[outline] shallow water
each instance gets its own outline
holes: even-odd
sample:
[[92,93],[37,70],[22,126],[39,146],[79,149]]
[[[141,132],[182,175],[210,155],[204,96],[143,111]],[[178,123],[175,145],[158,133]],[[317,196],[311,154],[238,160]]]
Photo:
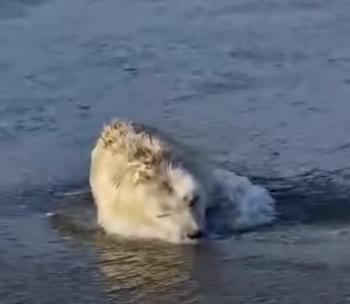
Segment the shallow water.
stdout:
[[[239,1],[153,1],[149,0],[123,1],[62,0],[12,1],[0,0],[0,198],[0,303],[9,303],[218,303],[349,303],[350,260],[348,256],[350,207],[349,203],[350,109],[348,98],[350,91],[350,23],[350,4],[346,1]],[[102,233],[90,230],[86,222],[71,221],[64,217],[56,221],[45,216],[62,202],[68,203],[71,214],[87,212],[90,199],[79,196],[62,196],[66,191],[86,190],[89,152],[103,123],[114,116],[134,119],[165,130],[208,156],[219,165],[247,176],[269,188],[277,200],[281,219],[276,225],[245,234],[208,242],[199,246],[170,246],[158,243],[141,243],[107,239]]]

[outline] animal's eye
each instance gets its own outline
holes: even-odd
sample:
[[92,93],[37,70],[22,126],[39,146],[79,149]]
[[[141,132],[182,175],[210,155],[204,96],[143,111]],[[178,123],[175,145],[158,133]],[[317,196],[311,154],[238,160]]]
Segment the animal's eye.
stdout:
[[164,214],[159,214],[155,216],[158,218],[163,218],[171,216],[171,214],[169,213],[162,213]]
[[192,197],[189,202],[189,206],[192,208],[194,208],[198,202],[199,201],[199,197],[200,196],[196,195]]
[[166,205],[163,205],[165,206],[162,206],[161,210],[159,210],[160,213],[155,216],[158,218],[163,218],[171,216],[172,213],[171,210],[170,206]]

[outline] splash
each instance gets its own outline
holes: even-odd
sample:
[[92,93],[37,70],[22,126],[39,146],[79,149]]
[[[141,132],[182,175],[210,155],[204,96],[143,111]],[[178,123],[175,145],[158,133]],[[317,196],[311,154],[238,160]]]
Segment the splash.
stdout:
[[218,225],[220,225],[221,229],[234,230],[244,230],[259,226],[268,224],[274,221],[276,217],[275,206],[275,201],[264,187],[254,184],[247,178],[226,170],[220,169],[216,169],[214,174],[216,185],[216,199],[220,202],[210,221],[220,223],[215,225],[217,230]]

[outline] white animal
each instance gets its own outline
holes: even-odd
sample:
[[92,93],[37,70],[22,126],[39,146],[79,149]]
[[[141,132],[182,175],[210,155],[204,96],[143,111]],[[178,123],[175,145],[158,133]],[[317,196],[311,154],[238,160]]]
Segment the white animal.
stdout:
[[128,237],[155,238],[177,243],[182,242],[194,242],[202,236],[206,228],[206,209],[213,205],[223,203],[214,199],[213,194],[218,182],[224,190],[226,199],[224,204],[232,206],[231,226],[240,228],[270,222],[273,218],[273,200],[263,188],[252,185],[248,179],[229,173],[213,174],[205,165],[200,164],[196,155],[187,151],[179,145],[167,140],[156,131],[139,124],[121,120],[117,120],[105,127],[94,148],[91,156],[90,183],[94,200],[97,207],[98,223],[107,233],[116,234]]

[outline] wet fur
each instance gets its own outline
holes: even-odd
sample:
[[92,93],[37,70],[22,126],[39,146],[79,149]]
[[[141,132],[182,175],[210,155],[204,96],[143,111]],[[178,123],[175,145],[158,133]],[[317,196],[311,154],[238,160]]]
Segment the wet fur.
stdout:
[[[186,235],[197,229],[202,229],[204,224],[205,199],[206,193],[200,193],[201,199],[196,210],[188,210],[186,198],[191,196],[193,192],[203,192],[201,185],[192,171],[187,170],[185,163],[181,161],[181,156],[176,154],[176,149],[154,132],[142,125],[118,120],[105,127],[92,153],[91,159],[90,182],[94,199],[97,207],[99,224],[108,232],[134,237],[160,238],[175,242],[186,241]],[[163,220],[156,218],[162,203],[168,202],[179,216],[172,224],[166,224],[167,219]]]
[[[173,242],[189,242],[187,235],[196,230],[202,230],[206,228],[207,221],[205,213],[210,208],[221,210],[215,218],[213,227],[223,227],[228,230],[250,228],[254,226],[270,223],[275,218],[274,207],[274,201],[265,189],[250,182],[247,178],[239,176],[232,172],[210,168],[210,164],[199,158],[197,153],[193,153],[157,131],[142,125],[120,120],[116,120],[105,127],[98,140],[91,156],[90,181],[93,196],[97,207],[98,223],[108,233],[122,235],[128,237],[155,238]],[[189,200],[197,194],[200,198],[194,209],[189,207]]]

